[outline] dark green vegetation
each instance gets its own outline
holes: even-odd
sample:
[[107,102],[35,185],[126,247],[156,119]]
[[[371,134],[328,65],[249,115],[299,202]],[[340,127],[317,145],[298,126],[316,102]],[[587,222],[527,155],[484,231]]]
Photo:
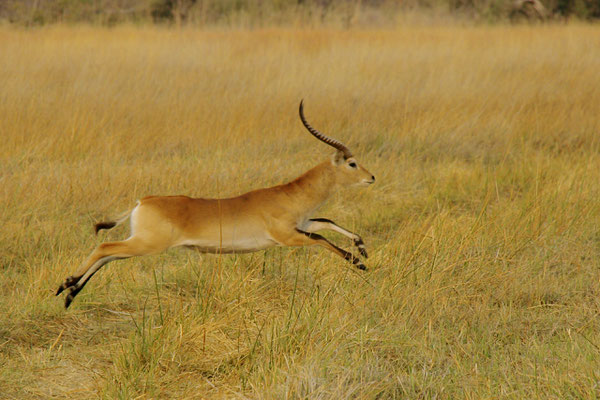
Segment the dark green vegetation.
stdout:
[[534,0],[506,0],[408,0],[404,1],[386,0],[55,0],[51,1],[37,0],[0,0],[0,20],[27,26],[55,23],[90,23],[108,25],[126,22],[133,23],[188,24],[197,26],[212,25],[237,25],[242,24],[251,26],[324,23],[346,26],[376,26],[396,24],[400,15],[413,14],[437,18],[453,18],[480,21],[494,21],[526,19],[531,20],[561,19],[573,17],[580,19],[594,19],[600,17],[600,0]]

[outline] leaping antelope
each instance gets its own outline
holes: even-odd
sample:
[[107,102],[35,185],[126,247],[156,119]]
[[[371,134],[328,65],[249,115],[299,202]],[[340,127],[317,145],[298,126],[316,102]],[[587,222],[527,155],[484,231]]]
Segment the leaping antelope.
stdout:
[[341,227],[327,218],[310,218],[313,213],[339,186],[362,185],[368,186],[375,181],[375,177],[358,163],[350,151],[344,144],[317,131],[305,120],[302,100],[298,109],[302,123],[313,136],[338,150],[330,159],[321,163],[289,183],[252,191],[233,198],[217,199],[192,198],[185,196],[149,196],[138,201],[134,208],[128,211],[115,221],[101,222],[95,225],[96,233],[103,229],[110,229],[131,218],[131,235],[127,240],[101,243],[74,274],[68,277],[58,289],[56,295],[69,288],[65,301],[66,309],[89,280],[102,266],[113,260],[158,253],[173,247],[183,246],[195,248],[202,252],[213,253],[237,253],[252,252],[276,246],[295,246],[318,245],[327,249],[351,262],[359,269],[366,270],[365,265],[353,254],[340,248],[316,232],[322,230],[332,230],[352,239],[361,256],[368,257],[363,241],[360,236]]

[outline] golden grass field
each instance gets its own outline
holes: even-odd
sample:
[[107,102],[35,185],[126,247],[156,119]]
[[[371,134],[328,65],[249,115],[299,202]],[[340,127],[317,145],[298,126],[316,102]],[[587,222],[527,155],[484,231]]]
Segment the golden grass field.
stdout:
[[[271,30],[49,27],[32,30],[0,28],[0,398],[213,399],[420,399],[559,399],[600,397],[600,26],[575,24],[539,26],[407,26],[389,30],[275,29]],[[296,106],[303,97],[308,119],[314,127],[345,142],[378,180],[372,187],[342,189],[315,216],[330,218],[363,236],[370,254],[367,272],[358,271],[335,255],[318,248],[281,248],[245,255],[201,255],[185,249],[107,264],[89,283],[66,312],[55,291],[100,241],[127,237],[127,226],[93,235],[93,224],[119,214],[149,194],[225,197],[290,180],[332,154],[332,149],[309,136],[298,119]],[[349,250],[352,242],[335,234],[327,236]]]

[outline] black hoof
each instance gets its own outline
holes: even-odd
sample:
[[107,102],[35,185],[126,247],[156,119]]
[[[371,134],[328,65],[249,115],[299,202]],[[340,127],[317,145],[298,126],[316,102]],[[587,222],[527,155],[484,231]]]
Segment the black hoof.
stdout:
[[65,309],[69,309],[68,308],[73,300],[74,298],[73,294],[70,294],[66,296],[65,303]]
[[78,279],[72,276],[68,276],[70,277],[67,277],[64,283],[60,285],[56,293],[57,296],[61,293],[66,289],[75,285],[78,280]]
[[74,299],[81,289],[80,288],[78,289],[72,289],[70,293],[66,296],[65,301],[65,309],[67,309],[71,304]]
[[357,264],[356,267],[361,270],[366,271],[369,269],[363,264]]
[[365,246],[359,246],[359,248],[358,248],[360,253],[363,257],[368,258],[368,254],[365,248],[363,247]]
[[363,257],[368,258],[368,255],[363,241],[361,238],[357,238],[359,239],[354,240],[354,243],[357,247],[360,253]]

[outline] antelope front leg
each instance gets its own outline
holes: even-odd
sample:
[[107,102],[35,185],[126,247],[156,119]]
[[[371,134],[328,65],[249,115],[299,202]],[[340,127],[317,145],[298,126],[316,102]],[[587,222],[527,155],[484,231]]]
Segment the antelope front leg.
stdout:
[[312,219],[309,219],[307,223],[302,227],[304,232],[313,233],[322,230],[329,230],[337,232],[353,240],[355,246],[357,247],[360,254],[366,258],[368,258],[368,254],[365,247],[364,243],[362,239],[359,235],[348,230],[338,225],[332,221],[328,219],[322,218],[316,218]]
[[325,248],[342,257],[346,260],[353,263],[358,269],[367,270],[367,267],[363,264],[359,258],[335,245],[322,236],[317,234],[304,231],[296,228],[293,234],[287,234],[283,237],[280,235],[272,235],[280,244],[287,246],[299,246],[318,245]]

